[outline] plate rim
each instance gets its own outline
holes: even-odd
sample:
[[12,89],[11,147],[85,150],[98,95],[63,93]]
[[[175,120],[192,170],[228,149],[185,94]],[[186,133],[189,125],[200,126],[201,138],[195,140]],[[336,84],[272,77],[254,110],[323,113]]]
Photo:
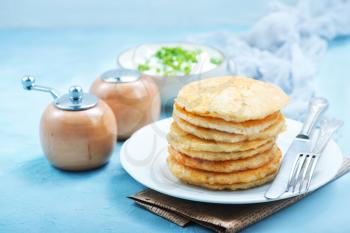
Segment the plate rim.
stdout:
[[[123,168],[134,180],[148,188],[169,196],[186,200],[206,203],[219,204],[246,204],[263,203],[276,201],[283,200],[289,198],[299,196],[297,195],[283,195],[277,199],[268,199],[266,198],[257,200],[253,198],[251,198],[248,200],[243,199],[238,201],[237,200],[227,200],[227,201],[207,199],[202,197],[201,199],[192,198],[185,194],[182,194],[182,192],[177,192],[164,190],[164,189],[152,184],[146,184],[139,179],[129,166],[126,160],[124,151],[126,146],[130,141],[135,133],[137,133],[147,127],[153,124],[159,124],[163,121],[171,121],[173,117],[168,117],[152,123],[145,126],[136,131],[131,137],[124,142],[120,150],[120,162]],[[316,190],[330,182],[334,178],[332,178],[321,184],[317,184],[310,188],[310,193]],[[335,144],[340,153],[338,169],[339,170],[343,161],[343,155],[338,145],[332,138],[331,142]],[[291,121],[298,124],[302,124],[301,122],[290,118],[286,118],[286,121]],[[332,177],[336,177],[335,173]],[[177,187],[176,190],[180,190]],[[206,190],[208,191],[213,191],[211,190]],[[152,157],[156,156],[156,154]],[[202,189],[206,191],[204,188]]]

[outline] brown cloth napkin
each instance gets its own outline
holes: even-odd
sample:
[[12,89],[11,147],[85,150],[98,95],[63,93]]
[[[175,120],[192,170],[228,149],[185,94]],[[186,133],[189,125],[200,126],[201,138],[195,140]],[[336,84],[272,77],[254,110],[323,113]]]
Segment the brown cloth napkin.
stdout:
[[[237,232],[248,226],[253,224],[294,203],[306,196],[304,195],[278,201],[257,204],[235,205],[214,204],[189,201],[165,195],[149,189],[147,189],[129,197],[132,199],[139,205],[153,213],[165,218],[183,227],[189,223],[194,222],[212,230],[218,232]],[[343,163],[341,168],[336,176],[332,181],[340,177],[350,171],[350,158],[344,157]]]

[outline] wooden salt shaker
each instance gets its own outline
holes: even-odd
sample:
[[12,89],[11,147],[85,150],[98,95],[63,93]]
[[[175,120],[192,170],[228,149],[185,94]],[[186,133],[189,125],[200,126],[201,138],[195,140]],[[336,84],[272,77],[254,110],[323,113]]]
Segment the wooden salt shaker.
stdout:
[[114,115],[109,106],[90,93],[84,93],[81,87],[77,86],[73,86],[69,89],[69,93],[60,96],[56,90],[47,87],[36,85],[34,77],[27,76],[22,79],[23,88],[27,90],[36,90],[51,93],[54,99],[52,103],[48,105],[41,118],[40,129],[40,137],[43,150],[47,158],[53,166],[64,170],[77,171],[93,169],[103,165],[108,161],[115,146],[117,129]]
[[138,72],[134,70],[122,69],[114,69],[104,73],[98,78],[94,82],[91,87],[91,92],[107,103],[113,111],[116,118],[118,129],[118,138],[123,139],[130,137],[130,135],[143,126],[159,119],[160,111],[160,94],[157,85],[149,77],[143,76]]

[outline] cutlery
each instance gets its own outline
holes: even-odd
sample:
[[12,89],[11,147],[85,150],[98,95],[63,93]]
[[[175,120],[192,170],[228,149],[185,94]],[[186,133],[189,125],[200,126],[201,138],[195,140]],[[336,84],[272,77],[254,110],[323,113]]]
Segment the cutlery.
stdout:
[[293,163],[301,151],[311,151],[311,134],[316,123],[321,114],[327,109],[328,105],[328,101],[323,98],[315,98],[310,102],[307,116],[305,121],[300,132],[293,141],[291,145],[286,153],[283,158],[280,169],[276,177],[271,185],[265,194],[265,197],[269,199],[274,199],[278,198],[287,191],[288,182],[289,182],[290,173],[293,167]]
[[323,119],[321,123],[319,135],[315,146],[311,152],[300,153],[296,159],[294,163],[287,188],[287,191],[294,193],[296,193],[296,188],[299,186],[297,193],[300,194],[308,192],[313,175],[319,159],[332,136],[343,124],[343,122],[335,119]]

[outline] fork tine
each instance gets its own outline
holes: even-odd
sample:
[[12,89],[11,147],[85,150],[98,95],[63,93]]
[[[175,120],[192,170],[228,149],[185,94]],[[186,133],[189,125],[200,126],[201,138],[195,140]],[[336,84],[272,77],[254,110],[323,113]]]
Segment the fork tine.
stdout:
[[296,173],[300,158],[300,156],[303,154],[300,154],[295,160],[293,164],[292,169],[289,176],[289,179],[286,191],[288,192],[292,185],[293,184],[294,184],[295,173]]
[[289,190],[291,186],[294,181],[295,174],[298,162],[299,162],[299,159],[302,154],[299,154],[299,155],[294,161],[291,172],[290,173],[287,187],[286,191],[290,191]]
[[296,182],[297,184],[297,179],[299,175],[301,167],[303,163],[304,159],[304,154],[299,154],[299,156],[297,157],[292,170],[290,182],[288,184],[287,190],[289,191],[292,187],[292,192],[294,192],[295,186]]
[[318,156],[312,155],[312,162],[313,162],[311,166],[310,173],[309,172],[306,188],[306,192],[308,192],[311,182],[316,166],[317,163],[319,158]]
[[[306,181],[306,177],[308,173],[309,175],[310,168],[313,166],[310,166],[310,164],[312,160],[312,156],[311,156],[308,154],[307,153],[305,160],[305,166],[303,170],[303,173],[300,181],[299,190],[299,194],[304,193],[306,190],[306,186],[304,185]],[[305,189],[302,188],[305,187]]]
[[303,155],[305,156],[301,156],[301,161],[299,166],[298,167],[297,173],[295,175],[296,177],[295,182],[293,186],[293,193],[294,193],[298,184],[300,185],[298,186],[300,186],[303,170],[304,172],[305,167],[306,154]]

